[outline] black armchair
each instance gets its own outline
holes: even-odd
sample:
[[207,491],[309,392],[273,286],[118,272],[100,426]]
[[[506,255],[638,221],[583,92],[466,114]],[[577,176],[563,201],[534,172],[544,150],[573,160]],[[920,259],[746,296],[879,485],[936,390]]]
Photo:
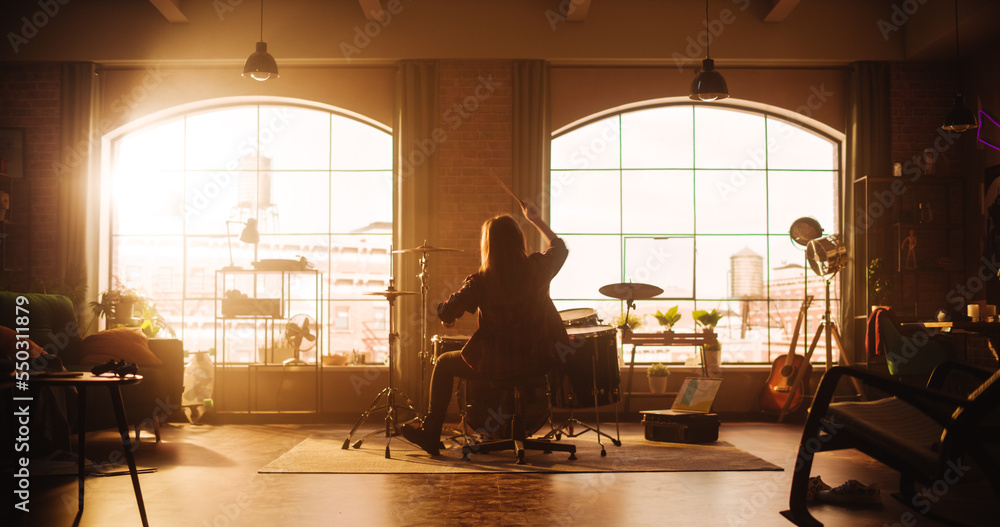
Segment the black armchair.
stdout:
[[[815,453],[850,448],[856,449],[900,472],[900,495],[904,503],[917,504],[916,483],[930,486],[939,481],[957,483],[957,479],[985,478],[1000,500],[1000,421],[997,414],[1000,404],[1000,373],[947,361],[936,368],[925,387],[914,386],[879,375],[847,367],[833,367],[823,377],[804,427],[789,496],[789,510],[781,512],[788,519],[799,526],[823,526],[807,510],[807,486]],[[867,385],[891,396],[876,401],[831,403],[837,384],[844,377],[854,378]],[[948,378],[955,372],[964,372],[980,382],[966,398],[941,391]]]

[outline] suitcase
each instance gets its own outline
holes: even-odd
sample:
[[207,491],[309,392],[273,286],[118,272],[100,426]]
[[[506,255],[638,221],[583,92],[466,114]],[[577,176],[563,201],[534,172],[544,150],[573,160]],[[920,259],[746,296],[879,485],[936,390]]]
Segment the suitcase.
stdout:
[[649,411],[641,411],[646,440],[665,442],[694,443],[705,443],[717,441],[720,423],[718,414],[671,410],[653,410]]

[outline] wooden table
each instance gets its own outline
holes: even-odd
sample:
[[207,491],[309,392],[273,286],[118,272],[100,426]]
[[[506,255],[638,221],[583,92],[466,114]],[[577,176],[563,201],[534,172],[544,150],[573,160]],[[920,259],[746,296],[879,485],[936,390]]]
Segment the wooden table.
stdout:
[[634,366],[636,346],[697,346],[701,348],[701,361],[703,377],[709,377],[704,345],[717,342],[717,337],[714,331],[689,333],[662,332],[650,333],[634,333],[626,326],[622,326],[622,345],[632,345],[631,356],[629,362],[628,381],[623,412],[627,414],[632,393],[632,377]]
[[947,328],[961,330],[973,333],[982,334],[991,337],[996,336],[1000,336],[1000,322],[980,322],[964,321],[932,322],[919,322],[916,323],[926,328],[938,328],[943,329]]
[[122,377],[107,374],[100,376],[87,372],[71,372],[58,372],[32,375],[29,382],[32,387],[41,386],[49,386],[67,388],[77,388],[78,394],[78,487],[79,491],[78,502],[78,510],[82,513],[84,506],[85,472],[86,403],[86,392],[88,388],[103,386],[107,388],[110,394],[124,451],[128,464],[139,511],[143,527],[149,527],[143,501],[123,403],[120,388],[124,385],[136,384],[142,381],[142,375],[129,375]]

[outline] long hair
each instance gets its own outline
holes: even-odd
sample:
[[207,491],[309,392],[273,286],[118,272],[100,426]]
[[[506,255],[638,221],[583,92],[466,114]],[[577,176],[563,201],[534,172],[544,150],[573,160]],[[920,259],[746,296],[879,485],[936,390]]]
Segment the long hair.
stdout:
[[503,214],[487,220],[483,223],[481,241],[481,260],[480,273],[496,286],[507,286],[513,284],[522,276],[527,260],[526,242],[519,226],[512,216]]

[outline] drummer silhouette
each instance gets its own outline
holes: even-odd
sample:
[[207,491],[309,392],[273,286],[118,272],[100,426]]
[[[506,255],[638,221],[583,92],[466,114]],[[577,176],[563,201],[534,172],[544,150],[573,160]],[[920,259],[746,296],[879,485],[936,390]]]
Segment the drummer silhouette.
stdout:
[[401,429],[405,438],[432,455],[439,455],[441,429],[452,394],[455,377],[507,382],[547,373],[554,363],[559,345],[568,345],[569,339],[561,318],[548,293],[550,282],[560,270],[569,254],[566,246],[541,217],[539,207],[528,200],[519,200],[524,217],[542,234],[549,246],[544,252],[528,254],[524,236],[516,220],[510,215],[499,215],[485,221],[482,226],[481,245],[481,264],[479,270],[467,277],[462,287],[436,308],[443,325],[448,328],[465,313],[478,313],[479,326],[462,350],[445,352],[438,357],[431,377],[429,410],[420,427],[410,422]]

